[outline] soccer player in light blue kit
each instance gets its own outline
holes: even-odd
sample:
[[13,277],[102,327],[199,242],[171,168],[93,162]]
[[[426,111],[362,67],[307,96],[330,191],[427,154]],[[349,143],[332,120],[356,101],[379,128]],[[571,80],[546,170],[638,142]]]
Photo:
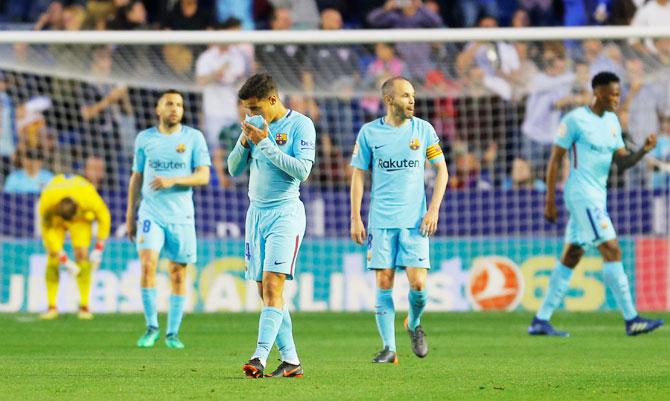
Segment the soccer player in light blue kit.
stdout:
[[647,319],[639,316],[634,306],[628,280],[623,267],[621,251],[606,206],[606,186],[611,164],[613,160],[620,169],[629,169],[656,146],[655,133],[646,138],[644,146],[633,154],[625,148],[622,138],[620,122],[614,112],[619,105],[620,91],[619,77],[610,72],[601,72],[592,78],[594,97],[592,104],[575,109],[566,115],[561,122],[547,169],[547,188],[545,216],[548,221],[555,222],[557,218],[557,209],[555,199],[555,188],[558,174],[565,154],[569,152],[570,174],[564,188],[564,200],[570,215],[565,234],[565,246],[561,257],[550,278],[548,291],[540,308],[527,330],[530,335],[568,336],[568,333],[554,329],[549,321],[553,312],[560,304],[568,289],[573,270],[580,260],[588,246],[596,246],[604,260],[603,276],[605,284],[610,288],[623,315],[627,334],[631,336],[649,332],[661,326],[664,321]]
[[[448,171],[435,129],[427,122],[413,116],[414,110],[415,91],[411,83],[405,77],[393,77],[382,84],[382,95],[387,111],[385,116],[364,125],[359,132],[350,164],[354,167],[351,186],[351,237],[358,244],[368,243],[368,268],[376,272],[376,323],[384,345],[372,361],[376,363],[398,363],[394,329],[395,311],[392,296],[396,268],[405,269],[410,284],[409,299],[409,315],[405,322],[415,356],[425,357],[429,351],[420,321],[427,301],[426,282],[427,272],[430,267],[428,237],[436,231],[440,205],[447,186]],[[365,172],[371,170],[372,179],[370,211],[367,236],[360,212],[364,189]],[[430,204],[427,209],[424,182],[424,172],[427,159],[436,170],[437,174]]]
[[[299,198],[299,184],[307,179],[315,159],[315,126],[309,118],[293,110],[287,109],[280,101],[275,80],[268,74],[256,74],[248,79],[238,92],[238,97],[252,116],[242,123],[243,131],[228,158],[228,166],[231,176],[240,175],[248,166],[250,170],[249,187],[250,205],[246,215],[245,246],[246,278],[257,282],[260,295],[264,306],[260,314],[257,347],[250,359],[243,367],[245,374],[250,378],[270,377],[277,378],[302,376],[303,372],[293,339],[291,318],[283,297],[284,280],[292,280],[295,273],[297,255],[305,230],[305,209]],[[281,363],[272,373],[264,376],[268,355],[275,341],[279,350]]]
[[[171,292],[165,343],[169,348],[178,349],[185,348],[179,338],[178,333],[182,318],[186,289],[186,266],[196,262],[196,239],[192,187],[207,185],[210,177],[210,157],[203,134],[195,129],[181,124],[184,111],[183,97],[178,91],[168,90],[160,95],[156,108],[160,124],[139,133],[136,139],[134,160],[129,184],[126,220],[130,241],[136,242],[141,264],[141,293],[147,328],[146,332],[137,342],[138,347],[145,348],[153,347],[159,336],[155,281],[158,260],[161,250],[170,261]],[[135,211],[141,196],[139,212]],[[136,230],[139,223],[139,236]]]

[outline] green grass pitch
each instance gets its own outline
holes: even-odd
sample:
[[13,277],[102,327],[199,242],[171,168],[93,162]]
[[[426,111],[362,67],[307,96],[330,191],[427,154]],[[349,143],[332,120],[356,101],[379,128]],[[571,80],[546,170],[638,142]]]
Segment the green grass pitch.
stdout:
[[[562,313],[556,314],[553,320],[557,327],[571,332],[571,338],[531,338],[525,332],[532,315],[525,313],[427,313],[423,321],[431,351],[425,359],[418,359],[411,353],[408,336],[402,329],[403,314],[398,314],[396,323],[400,365],[374,365],[369,361],[380,346],[373,314],[295,313],[293,318],[296,343],[306,372],[302,379],[245,379],[241,367],[254,350],[258,323],[258,314],[197,314],[185,316],[180,336],[188,348],[182,351],[167,349],[162,339],[154,349],[136,349],[135,342],[143,330],[143,317],[139,315],[97,315],[93,321],[78,321],[73,315],[61,315],[60,321],[38,322],[32,314],[0,314],[1,341],[0,346],[0,400],[417,400],[670,400],[670,327],[663,327],[654,333],[633,338],[626,337],[620,315],[613,313]],[[269,368],[274,369],[278,356],[275,349],[269,359]],[[670,318],[668,313],[656,316]],[[159,321],[165,326],[165,315]]]

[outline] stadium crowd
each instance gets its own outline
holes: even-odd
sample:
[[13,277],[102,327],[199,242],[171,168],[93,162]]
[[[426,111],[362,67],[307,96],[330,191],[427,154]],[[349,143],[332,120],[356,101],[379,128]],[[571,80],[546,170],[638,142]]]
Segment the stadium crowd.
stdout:
[[[394,74],[408,76],[418,89],[416,115],[432,122],[441,138],[452,176],[450,189],[528,188],[543,191],[543,170],[563,112],[590,101],[590,77],[603,70],[615,71],[622,79],[622,100],[619,115],[628,143],[636,149],[650,132],[661,134],[654,157],[670,161],[670,38],[635,42],[606,42],[599,40],[555,42],[477,42],[458,44],[295,45],[125,46],[30,46],[18,44],[2,50],[3,57],[15,66],[41,63],[86,79],[5,69],[0,76],[0,169],[4,191],[37,192],[51,172],[83,172],[98,188],[115,190],[125,187],[135,133],[155,123],[153,104],[159,87],[174,82],[193,89],[186,92],[187,124],[203,129],[212,151],[217,178],[214,184],[223,187],[242,186],[246,178],[232,179],[225,173],[226,154],[240,133],[239,122],[245,113],[236,102],[237,86],[256,71],[268,71],[287,89],[287,105],[313,118],[318,132],[317,161],[310,185],[345,188],[351,173],[347,163],[359,125],[382,113],[378,85]],[[268,30],[388,28],[502,27],[605,25],[661,26],[670,24],[670,0],[603,0],[563,1],[541,0],[400,0],[378,1],[316,0],[157,0],[91,0],[35,1],[0,1],[0,23],[3,27],[42,30],[131,30],[160,29],[183,30]],[[624,178],[614,172],[611,185],[668,188],[668,175],[641,164]]]

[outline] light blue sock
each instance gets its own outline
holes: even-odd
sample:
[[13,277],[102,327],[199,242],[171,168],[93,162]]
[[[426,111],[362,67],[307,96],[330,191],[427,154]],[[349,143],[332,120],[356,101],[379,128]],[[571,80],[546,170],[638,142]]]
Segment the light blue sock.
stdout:
[[159,328],[156,304],[156,288],[141,288],[141,294],[144,311],[145,318],[147,327]]
[[167,334],[178,334],[183,315],[183,311],[185,296],[172,294],[169,301],[169,307],[167,329]]
[[565,295],[569,287],[569,283],[572,276],[573,270],[564,265],[559,261],[551,274],[547,293],[541,307],[537,313],[536,317],[543,320],[550,320],[553,312],[559,306]]
[[292,320],[287,306],[285,304],[283,311],[283,319],[276,338],[276,343],[279,350],[281,360],[294,365],[298,365],[300,364],[295,345],[292,332]]
[[636,317],[638,315],[633,302],[628,279],[624,271],[622,262],[618,261],[619,262],[604,262],[603,277],[606,284],[612,292],[618,306],[621,310],[625,320],[630,320]]
[[425,289],[420,291],[410,289],[409,294],[409,308],[408,325],[410,330],[414,331],[416,327],[420,325],[420,320],[425,308],[427,299],[427,292]]
[[259,330],[256,350],[251,359],[259,358],[264,367],[266,366],[267,358],[275,341],[283,319],[283,311],[277,308],[271,307],[264,307],[261,312],[259,322]]
[[388,289],[388,290],[377,288],[376,295],[375,316],[378,329],[383,341],[384,347],[388,347],[390,351],[396,352],[394,324],[395,320],[395,313],[392,295],[392,289]]

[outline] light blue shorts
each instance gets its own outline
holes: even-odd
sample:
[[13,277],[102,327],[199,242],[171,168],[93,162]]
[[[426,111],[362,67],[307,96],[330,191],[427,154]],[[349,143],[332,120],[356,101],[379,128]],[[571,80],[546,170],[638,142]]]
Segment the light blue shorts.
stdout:
[[298,252],[305,230],[306,221],[304,205],[301,200],[288,202],[278,207],[262,208],[252,205],[247,210],[245,229],[245,261],[246,269],[245,276],[247,280],[262,281],[264,271],[285,274],[288,281],[293,279]]
[[195,263],[197,259],[197,248],[195,224],[164,224],[150,217],[140,216],[138,220],[137,237],[136,243],[138,251],[148,249],[160,252],[163,250],[165,256],[171,261],[178,263],[186,264]]
[[612,240],[616,238],[616,233],[607,211],[605,203],[585,200],[566,200],[566,205],[569,212],[569,218],[566,229],[565,240],[565,244],[576,244],[585,249],[592,246],[596,247],[605,242]]
[[368,231],[367,247],[368,245],[367,266],[368,269],[381,269],[415,267],[430,269],[429,248],[429,238],[421,235],[419,228],[403,229],[375,229],[373,228]]

